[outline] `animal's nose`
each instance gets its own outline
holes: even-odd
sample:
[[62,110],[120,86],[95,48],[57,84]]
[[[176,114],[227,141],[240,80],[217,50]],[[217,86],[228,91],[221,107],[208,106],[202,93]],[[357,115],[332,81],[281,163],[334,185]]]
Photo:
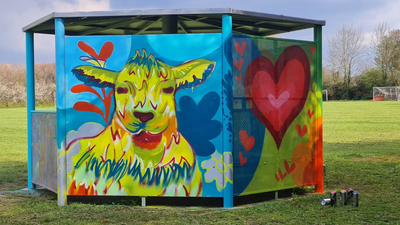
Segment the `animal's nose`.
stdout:
[[151,112],[144,112],[134,111],[134,113],[133,113],[136,118],[139,119],[140,122],[145,123],[154,118],[154,114]]

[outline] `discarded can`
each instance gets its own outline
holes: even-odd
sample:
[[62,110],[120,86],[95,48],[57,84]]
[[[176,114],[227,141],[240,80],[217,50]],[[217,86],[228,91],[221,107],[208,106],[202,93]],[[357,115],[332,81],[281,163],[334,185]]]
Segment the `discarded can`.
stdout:
[[356,191],[354,191],[353,194],[353,201],[352,206],[354,207],[358,207],[359,205],[359,193]]
[[325,198],[327,199],[323,199],[321,202],[321,205],[330,205],[331,199],[329,198]]
[[349,188],[347,192],[347,199],[346,203],[348,204],[352,203],[353,197],[353,189]]
[[330,204],[331,206],[335,206],[337,202],[337,198],[336,191],[334,191],[334,190],[330,192],[330,202],[331,200]]
[[346,190],[341,190],[340,193],[340,202],[342,206],[345,205],[347,205],[347,203]]

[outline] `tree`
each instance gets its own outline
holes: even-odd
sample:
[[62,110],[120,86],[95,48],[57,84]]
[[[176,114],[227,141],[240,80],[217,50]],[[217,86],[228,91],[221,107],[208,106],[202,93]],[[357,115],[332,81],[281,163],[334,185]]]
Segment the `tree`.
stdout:
[[349,96],[349,92],[351,79],[352,76],[360,74],[365,67],[365,56],[366,50],[365,46],[363,42],[363,30],[362,26],[356,27],[352,25],[343,25],[337,29],[336,33],[332,36],[328,37],[328,62],[330,66],[332,71],[336,71],[343,79],[344,85],[346,92],[347,97]]

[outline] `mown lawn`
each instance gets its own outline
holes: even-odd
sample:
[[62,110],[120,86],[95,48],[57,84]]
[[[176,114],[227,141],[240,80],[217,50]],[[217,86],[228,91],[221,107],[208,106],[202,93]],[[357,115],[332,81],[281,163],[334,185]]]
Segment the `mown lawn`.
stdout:
[[[400,102],[326,102],[324,106],[324,162],[327,166],[327,175],[325,179],[325,194],[308,194],[300,197],[295,195],[290,199],[271,200],[263,203],[238,207],[232,210],[226,210],[218,208],[188,207],[152,207],[142,208],[133,204],[112,203],[99,205],[74,203],[64,207],[57,207],[57,202],[53,195],[37,196],[5,192],[27,187],[26,148],[26,108],[0,109],[0,193],[4,192],[0,197],[0,224],[144,224],[269,224],[273,223],[284,224],[400,224]],[[320,206],[321,198],[327,197],[330,190],[346,189],[351,187],[360,193],[360,207],[354,208],[350,206],[342,207]]]

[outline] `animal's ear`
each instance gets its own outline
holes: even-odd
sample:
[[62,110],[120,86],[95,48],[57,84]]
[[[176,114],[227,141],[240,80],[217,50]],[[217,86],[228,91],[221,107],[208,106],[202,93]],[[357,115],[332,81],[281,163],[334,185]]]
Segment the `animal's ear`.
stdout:
[[184,88],[196,86],[206,80],[210,75],[212,73],[216,63],[209,60],[203,59],[196,59],[174,67],[171,67],[173,73],[175,77],[176,83],[177,88]]
[[93,86],[102,88],[107,87],[114,87],[116,79],[119,73],[117,72],[98,67],[90,66],[79,66],[72,69],[72,73],[81,81],[85,83],[85,84],[89,86]]

